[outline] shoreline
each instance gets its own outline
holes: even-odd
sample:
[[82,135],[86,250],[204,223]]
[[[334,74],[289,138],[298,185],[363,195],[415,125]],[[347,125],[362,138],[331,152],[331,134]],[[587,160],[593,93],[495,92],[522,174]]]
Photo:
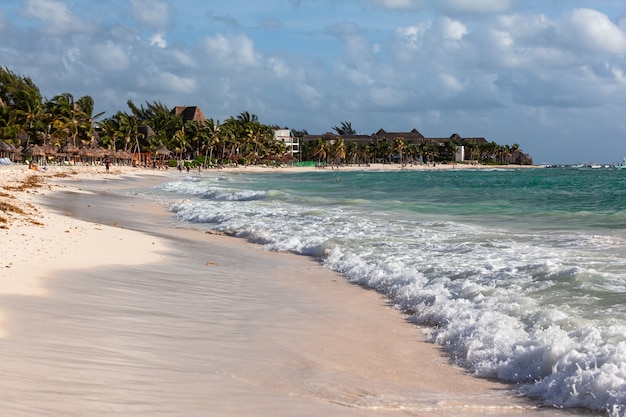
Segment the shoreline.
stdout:
[[[202,352],[193,351],[194,359],[210,362],[222,357],[229,366],[199,378],[206,384],[205,390],[187,386],[183,379],[192,369],[170,369],[197,401],[210,390],[219,393],[209,396],[210,405],[226,415],[247,415],[244,410],[263,416],[279,410],[297,411],[291,415],[319,415],[322,411],[338,415],[422,415],[448,415],[460,412],[464,415],[567,415],[551,409],[536,408],[531,401],[515,396],[509,385],[468,376],[463,370],[451,366],[439,347],[427,342],[421,328],[407,322],[402,313],[389,307],[381,295],[353,285],[308,258],[291,254],[261,252],[241,239],[206,234],[193,230],[167,228],[154,219],[164,218],[164,210],[138,198],[113,198],[117,187],[166,181],[170,176],[148,170],[128,168],[102,175],[102,171],[86,170],[65,179],[47,171],[54,183],[37,190],[15,191],[24,205],[33,205],[32,221],[13,219],[0,236],[3,247],[10,248],[0,281],[0,298],[9,299],[19,298],[37,304],[46,299],[63,299],[66,306],[91,291],[87,281],[108,283],[118,274],[126,278],[117,285],[136,279],[139,271],[186,273],[192,279],[188,286],[207,276],[216,281],[227,275],[225,291],[214,284],[202,289],[204,295],[218,305],[227,298],[229,308],[214,311],[247,330],[232,334],[232,328],[208,318],[207,329],[232,336],[217,340],[225,345],[202,358]],[[4,342],[28,336],[30,323],[21,316],[34,314],[19,303],[4,313]],[[165,408],[180,401],[178,397],[158,398],[139,391]],[[242,286],[253,285],[254,290],[242,298],[231,286],[234,279]],[[147,381],[164,371],[153,363],[143,369]],[[85,365],[81,372],[111,373],[116,364],[102,368]],[[258,410],[236,400],[242,393],[258,401]],[[38,350],[44,339],[32,341],[26,348]],[[107,329],[113,339],[121,337],[117,326]],[[153,355],[157,346],[148,346],[140,355]],[[91,408],[85,415],[108,415]],[[187,415],[202,415],[199,409],[190,408]],[[84,336],[85,348],[92,348],[87,332]],[[128,287],[141,293],[152,289]],[[10,385],[11,370],[3,373]],[[260,291],[268,300],[256,299]],[[188,253],[203,253],[198,259]],[[176,391],[182,398],[190,393]],[[111,387],[103,382],[102,391]],[[246,276],[256,277],[251,284]],[[90,221],[94,216],[104,221]],[[78,398],[70,396],[75,406]],[[58,322],[48,323],[54,329]],[[157,392],[165,386],[154,386]]]

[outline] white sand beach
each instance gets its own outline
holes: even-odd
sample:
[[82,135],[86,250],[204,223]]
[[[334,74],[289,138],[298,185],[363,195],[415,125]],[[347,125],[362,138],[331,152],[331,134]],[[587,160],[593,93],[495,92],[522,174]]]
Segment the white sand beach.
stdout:
[[115,167],[107,174],[102,167],[50,167],[45,171],[31,171],[21,166],[0,167],[0,271],[0,393],[0,411],[10,416],[323,416],[485,416],[544,416],[570,415],[558,410],[539,408],[531,401],[516,396],[511,386],[473,377],[453,365],[438,346],[426,342],[425,330],[410,323],[377,293],[352,285],[306,256],[266,252],[241,240],[173,227],[166,212],[155,203],[116,191],[165,182],[175,172]]

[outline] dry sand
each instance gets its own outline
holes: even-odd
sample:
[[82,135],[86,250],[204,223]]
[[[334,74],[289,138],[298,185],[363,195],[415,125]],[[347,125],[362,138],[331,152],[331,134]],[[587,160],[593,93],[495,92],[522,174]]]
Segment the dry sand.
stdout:
[[[537,408],[533,403],[515,396],[510,386],[465,375],[465,371],[452,366],[438,347],[425,341],[424,329],[408,323],[402,313],[389,307],[380,295],[352,285],[306,257],[264,251],[236,239],[172,227],[163,211],[155,204],[127,195],[117,195],[116,190],[163,182],[171,172],[115,167],[109,175],[101,168],[55,168],[37,174],[22,167],[0,167],[0,205],[23,208],[24,213],[0,211],[7,220],[0,232],[0,299],[3,336],[0,340],[0,410],[11,416],[277,416],[338,416],[565,415],[557,410]],[[28,181],[29,187],[20,186],[34,173],[40,181]]]

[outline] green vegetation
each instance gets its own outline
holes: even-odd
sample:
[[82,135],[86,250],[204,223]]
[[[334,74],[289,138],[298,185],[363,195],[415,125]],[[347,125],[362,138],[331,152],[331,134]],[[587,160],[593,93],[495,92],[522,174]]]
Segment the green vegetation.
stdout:
[[186,161],[193,160],[192,164],[208,163],[212,165],[234,163],[247,164],[288,162],[292,158],[283,142],[274,140],[274,131],[276,127],[260,123],[256,115],[244,112],[221,123],[212,119],[202,121],[186,120],[161,103],[155,102],[139,106],[131,101],[127,102],[129,111],[119,111],[110,117],[98,121],[104,114],[93,114],[94,102],[90,95],[75,100],[71,93],[60,94],[49,100],[42,98],[39,89],[30,78],[17,75],[6,68],[0,68],[0,139],[11,145],[25,149],[33,145],[59,150],[69,147],[87,147],[103,149],[107,151],[123,151],[141,155],[140,164],[155,160],[166,166],[170,160]]
[[[205,120],[189,120],[161,103],[155,102],[136,105],[131,99],[127,103],[128,108],[103,119],[103,113],[94,114],[94,101],[89,95],[75,99],[71,93],[62,93],[48,100],[42,97],[38,88],[30,78],[14,74],[8,68],[0,68],[0,140],[26,152],[33,145],[40,146],[46,154],[58,160],[78,154],[78,148],[89,149],[100,159],[125,153],[128,159],[135,158],[137,163],[167,166],[182,166],[183,162],[192,166],[211,166],[229,164],[259,164],[276,165],[296,162],[284,142],[274,139],[274,131],[278,126],[260,123],[257,116],[246,111],[223,122],[209,118]],[[343,136],[355,135],[352,123],[346,121],[332,128],[338,133],[330,140],[322,137],[300,142],[299,160],[338,164],[343,163],[393,162],[400,163],[453,161],[455,147],[461,143],[452,138],[444,143],[425,142],[411,143],[401,138],[390,140],[381,138],[366,144],[344,141]],[[464,142],[466,158],[485,163],[506,163],[513,152],[519,152],[519,145],[501,146],[494,143]],[[302,138],[308,132],[292,130],[293,136]]]

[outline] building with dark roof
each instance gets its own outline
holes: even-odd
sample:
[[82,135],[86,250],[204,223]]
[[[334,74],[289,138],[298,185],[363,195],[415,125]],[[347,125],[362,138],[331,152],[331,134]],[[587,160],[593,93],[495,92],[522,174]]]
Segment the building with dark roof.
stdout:
[[176,106],[171,112],[176,115],[181,115],[183,119],[183,122],[191,121],[195,121],[202,122],[206,120],[206,118],[199,106]]

